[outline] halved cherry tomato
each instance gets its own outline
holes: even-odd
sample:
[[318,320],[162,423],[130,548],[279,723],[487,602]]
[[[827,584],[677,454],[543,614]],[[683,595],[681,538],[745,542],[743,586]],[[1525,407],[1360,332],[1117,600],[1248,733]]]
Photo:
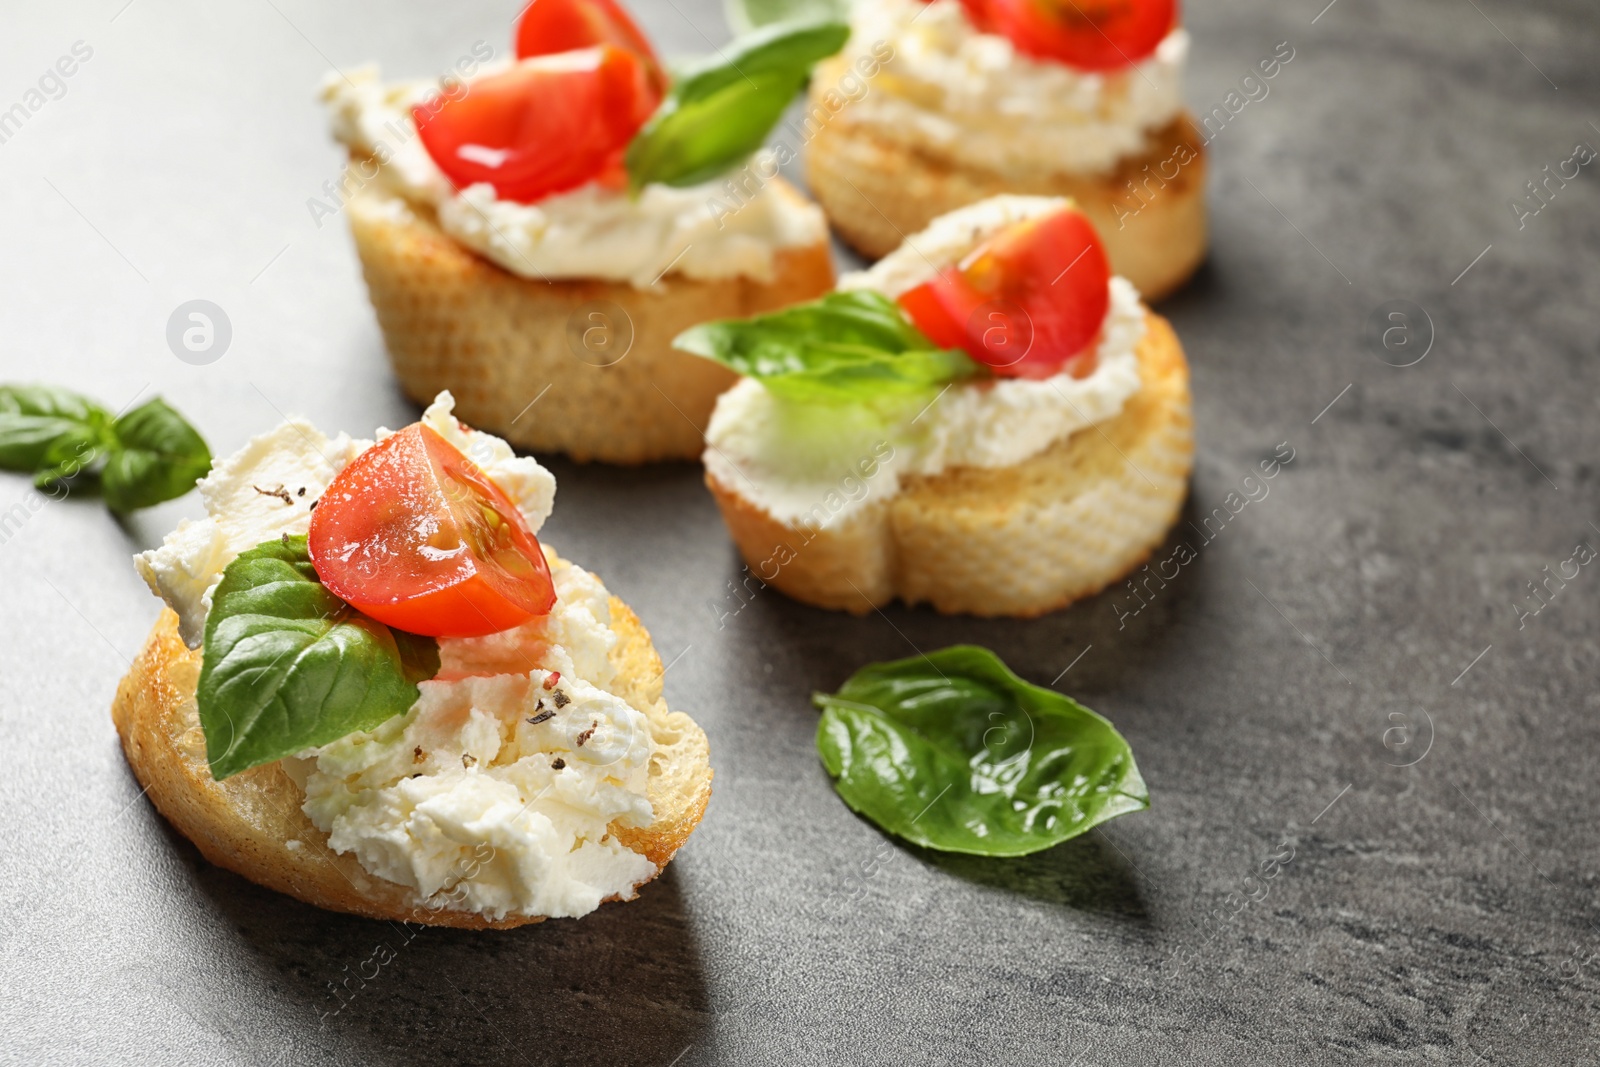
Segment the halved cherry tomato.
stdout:
[[1040,378],[1059,373],[1066,363],[1084,354],[1100,330],[1109,307],[1110,267],[1100,239],[1087,219],[1071,207],[1009,227],[973,251],[959,265],[900,296],[898,301],[917,327],[939,346],[959,348],[1003,376]]
[[328,589],[368,616],[407,632],[442,637],[467,637],[502,631],[549,611],[557,599],[545,556],[517,507],[484,472],[434,430],[418,422],[395,434],[363,453],[336,477],[315,506],[309,532],[309,552],[319,578]]
[[507,71],[472,80],[459,95],[439,97],[414,107],[413,113],[420,138],[436,165],[459,188],[487,181],[502,198],[528,204],[597,179],[608,184],[626,184],[621,162],[627,145],[654,110],[658,100],[642,60],[633,52],[608,45],[523,61]]
[[962,0],[967,9],[980,29],[1004,35],[1023,53],[1052,60],[1086,71],[1112,71],[1128,67],[1151,55],[1177,22],[1177,0]]
[[667,80],[662,65],[648,40],[625,10],[614,0],[531,0],[524,9],[517,25],[515,51],[519,59],[605,45],[610,45],[635,53],[644,63],[651,84],[657,92],[657,100],[665,92]]

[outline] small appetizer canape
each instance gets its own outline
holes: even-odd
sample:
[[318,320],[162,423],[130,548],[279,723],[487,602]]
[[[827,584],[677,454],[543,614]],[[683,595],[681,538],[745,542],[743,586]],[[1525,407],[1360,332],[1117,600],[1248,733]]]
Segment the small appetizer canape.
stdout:
[[706,481],[753,576],[808,604],[863,613],[898,597],[946,612],[993,616],[1036,616],[1097,592],[1133,569],[1160,543],[1180,512],[1193,457],[1188,371],[1180,344],[1166,320],[1144,308],[1133,285],[1110,272],[1103,247],[1087,219],[1063,199],[1003,195],[945,215],[868,270],[842,277],[837,291],[818,301],[748,320],[707,324],[686,333],[678,344],[748,375],[718,401],[707,435]]
[[937,216],[991,196],[1006,193],[1070,197],[1099,230],[1114,272],[1128,278],[1147,299],[1159,299],[1185,282],[1204,257],[1206,242],[1204,139],[1183,106],[1181,80],[1190,37],[1178,24],[1176,0],[1079,0],[861,0],[854,9],[852,39],[842,54],[820,66],[809,100],[807,170],[810,186],[839,235],[870,258],[882,256]]
[[313,905],[375,918],[470,928],[507,928],[549,917],[584,916],[607,900],[628,899],[657,875],[698,824],[708,800],[712,775],[705,736],[692,720],[663,703],[661,663],[641,623],[595,576],[540,546],[535,534],[551,511],[556,483],[548,470],[499,439],[459,424],[446,392],[412,425],[369,441],[325,436],[305,420],[290,420],[217,464],[199,486],[209,517],[180,524],[162,546],[135,557],[139,572],[168,605],[118,691],[112,711],[128,762],[158,810],[213,863]]
[[758,151],[786,105],[801,91],[815,61],[841,48],[849,29],[837,21],[785,22],[745,34],[711,59],[671,77],[637,27],[614,0],[532,0],[518,20],[514,61],[485,66],[468,56],[472,77],[384,85],[375,66],[327,77],[321,90],[334,133],[351,157],[341,192],[374,309],[400,383],[419,404],[445,388],[454,391],[463,417],[525,448],[620,464],[696,457],[714,398],[734,381],[723,369],[672,352],[671,337],[696,322],[783,306],[827,291],[834,282],[824,215],[779,177],[774,153]]

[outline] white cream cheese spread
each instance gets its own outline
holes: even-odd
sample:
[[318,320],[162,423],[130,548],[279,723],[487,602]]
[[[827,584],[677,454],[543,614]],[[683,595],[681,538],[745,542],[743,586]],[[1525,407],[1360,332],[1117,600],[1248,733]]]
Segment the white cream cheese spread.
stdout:
[[[784,523],[825,527],[872,503],[897,495],[904,474],[933,475],[954,467],[998,468],[1018,464],[1066,437],[1117,416],[1141,385],[1137,351],[1145,331],[1145,311],[1133,286],[1118,276],[1110,280],[1110,305],[1097,342],[1095,369],[1081,380],[1066,372],[1045,379],[997,378],[952,384],[919,411],[914,408],[886,417],[863,406],[843,405],[819,412],[820,405],[789,402],[771,393],[755,379],[745,378],[719,399],[708,429],[704,459],[708,472]],[[991,198],[941,217],[868,270],[843,276],[839,289],[874,289],[892,298],[931,279],[1009,225],[1054,211],[1069,202],[1058,198],[1007,196]]]
[[842,72],[886,42],[895,55],[838,119],[861,125],[875,136],[952,163],[984,169],[1018,180],[1061,174],[1100,174],[1113,170],[1121,159],[1144,152],[1149,134],[1173,121],[1182,112],[1182,75],[1190,41],[1185,30],[1173,29],[1151,56],[1124,70],[1102,73],[1085,72],[1019,52],[1005,36],[981,32],[970,22],[959,0],[861,0],[852,13],[852,37],[843,55],[851,62],[829,67]]
[[[603,688],[613,680],[607,655],[614,641],[605,590],[594,576],[568,563],[551,567],[559,598],[551,615],[500,635],[440,642],[443,669],[437,679],[421,683],[419,700],[406,715],[324,746],[304,759],[305,812],[338,852],[352,852],[368,872],[415,890],[419,898],[498,919],[513,913],[563,917],[585,915],[611,895],[630,896],[657,868],[609,834],[609,825],[648,826],[653,816],[646,792],[652,741],[646,716]],[[486,659],[496,673],[459,673],[483,667]],[[561,677],[551,689],[544,688],[553,668]],[[548,709],[556,715],[534,723]]]
[[[549,615],[483,638],[439,640],[441,668],[406,714],[283,762],[305,793],[304,811],[336,851],[353,853],[366,871],[412,890],[419,906],[449,907],[499,919],[511,914],[578,917],[612,896],[627,898],[657,870],[649,859],[624,847],[611,833],[611,826],[643,827],[654,818],[646,790],[653,743],[647,716],[618,696],[608,593],[597,578],[575,565],[551,558],[557,601]],[[311,506],[338,472],[374,442],[326,437],[304,420],[290,420],[217,464],[200,486],[209,517],[182,525],[158,548],[135,557],[140,573],[179,615],[184,631],[198,643],[214,587],[235,555],[264,541],[307,532]],[[502,439],[464,428],[452,415],[453,400],[446,392],[424,413],[424,421],[481,466],[538,531],[552,509],[554,476],[531,458],[517,457]]]
[[[441,228],[461,243],[513,273],[533,278],[600,278],[650,288],[670,273],[701,281],[746,276],[764,283],[775,279],[777,254],[783,249],[813,246],[827,239],[822,211],[777,183],[767,183],[729,211],[720,180],[682,189],[651,183],[637,196],[591,184],[526,205],[498,198],[487,183],[457,191],[432,161],[416,132],[411,110],[439,88],[428,81],[384,85],[374,65],[327,77],[321,90],[334,137],[351,151],[376,160],[378,188],[412,206],[435,211]],[[559,63],[561,57],[538,57],[521,63]]]

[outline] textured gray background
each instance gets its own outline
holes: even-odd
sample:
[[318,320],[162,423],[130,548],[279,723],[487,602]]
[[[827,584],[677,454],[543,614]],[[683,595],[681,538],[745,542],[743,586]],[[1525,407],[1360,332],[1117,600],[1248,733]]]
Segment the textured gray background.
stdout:
[[[1153,604],[1119,630],[1113,594],[1036,622],[977,622],[897,609],[859,620],[810,610],[767,590],[720,628],[711,606],[739,567],[693,466],[624,471],[554,465],[562,486],[548,538],[637,607],[670,661],[667,690],[711,735],[717,790],[704,826],[639,902],[508,934],[417,933],[316,911],[207,866],[141,799],[118,751],[106,707],[157,610],[127,561],[199,504],[193,496],[118,526],[93,500],[49,504],[0,547],[0,888],[0,1059],[10,1062],[442,1063],[1579,1063],[1597,1059],[1600,712],[1600,567],[1590,566],[1521,630],[1514,605],[1581,540],[1597,546],[1597,163],[1519,231],[1507,199],[1581,140],[1600,146],[1599,26],[1592,2],[1336,0],[1194,0],[1190,102],[1207,110],[1280,40],[1297,56],[1214,142],[1212,255],[1196,282],[1167,306],[1193,362],[1199,453],[1189,517],[1217,507],[1256,461],[1287,440],[1297,459]],[[0,151],[0,380],[47,378],[89,390],[115,407],[157,391],[192,416],[221,454],[295,410],[331,429],[403,424],[415,414],[393,386],[341,220],[315,227],[305,204],[339,165],[311,92],[324,69],[380,58],[392,74],[436,73],[477,39],[508,47],[510,4],[115,1],[25,6],[10,0],[0,41],[0,109],[81,38],[94,56]],[[960,641],[990,644],[1028,678],[1059,684],[1114,720],[1131,740],[1154,797],[1151,809],[1029,860],[983,863],[891,847],[835,799],[815,761],[808,696],[862,663]],[[180,364],[163,341],[171,309],[199,296],[228,310],[235,341],[213,366]],[[1430,355],[1408,370],[1381,363],[1368,313],[1400,297],[1423,305],[1438,329]],[[726,35],[712,0],[640,1],[643,20],[669,54],[703,50]],[[1262,899],[1235,911],[1229,895],[1284,841],[1295,857]],[[359,971],[382,943],[396,956],[342,1008],[328,986]],[[0,511],[25,497],[24,479],[0,475]]]

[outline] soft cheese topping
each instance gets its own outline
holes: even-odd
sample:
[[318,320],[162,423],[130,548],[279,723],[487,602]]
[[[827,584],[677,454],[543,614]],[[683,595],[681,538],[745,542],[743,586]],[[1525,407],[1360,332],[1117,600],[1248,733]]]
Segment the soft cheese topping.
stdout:
[[[920,411],[913,409],[887,420],[869,409],[817,419],[814,405],[784,401],[753,379],[744,379],[719,399],[707,430],[707,471],[785,523],[827,526],[871,503],[897,494],[903,474],[933,475],[954,467],[996,468],[1018,464],[1067,436],[1115,417],[1140,386],[1137,350],[1145,332],[1145,313],[1136,290],[1124,278],[1111,279],[1111,303],[1097,344],[1095,370],[1080,380],[1067,371],[1046,379],[998,378],[952,385]],[[843,276],[840,289],[871,288],[893,297],[930,280],[1006,227],[1059,209],[1066,202],[1056,198],[1008,196],[993,198],[945,215],[866,271]]]
[[[354,153],[374,160],[353,165],[358,171],[376,166],[378,187],[408,204],[435,211],[441,227],[455,239],[513,273],[536,278],[602,278],[650,288],[669,272],[693,279],[720,279],[745,276],[767,283],[774,279],[776,255],[782,249],[815,245],[827,237],[821,210],[774,183],[741,192],[731,203],[721,181],[680,189],[652,183],[636,197],[592,184],[527,205],[499,199],[487,184],[456,191],[434,164],[417,135],[410,109],[437,89],[426,81],[384,85],[374,65],[326,78],[320,94],[329,112],[333,136]],[[762,166],[759,173],[775,173],[775,168]]]
[[862,93],[838,120],[860,123],[879,137],[954,163],[986,169],[1017,180],[1061,173],[1096,174],[1112,170],[1121,159],[1144,152],[1148,134],[1172,122],[1183,110],[1181,80],[1190,39],[1183,29],[1174,29],[1151,56],[1128,69],[1108,74],[1083,72],[1018,52],[1006,37],[977,31],[957,0],[864,0],[854,10],[852,38],[842,61],[827,69],[843,72],[887,41],[895,55]]
[[[655,874],[654,864],[609,836],[609,825],[648,826],[653,815],[646,793],[652,738],[645,716],[605,688],[614,678],[607,656],[614,642],[605,589],[594,576],[573,565],[551,562],[559,599],[552,614],[513,631],[482,638],[441,641],[442,675],[420,685],[420,699],[406,715],[322,747],[303,761],[304,810],[338,852],[352,852],[370,873],[413,889],[423,901],[500,918],[512,913],[564,916],[586,915],[611,895],[633,896],[633,887]],[[561,676],[548,690],[552,668]]]
[[[352,852],[368,872],[413,890],[417,904],[471,911],[496,919],[512,914],[577,916],[613,896],[629,897],[656,867],[612,837],[611,826],[647,826],[653,818],[647,791],[652,739],[647,717],[618,695],[608,594],[599,580],[579,567],[550,557],[557,599],[552,612],[514,629],[476,638],[439,640],[440,670],[406,714],[283,762],[306,794],[303,810],[338,852]],[[219,463],[200,487],[209,517],[181,525],[161,547],[135,558],[140,571],[198,643],[215,586],[232,558],[262,542],[307,531],[311,507],[334,476],[374,442],[327,437],[303,420],[290,420]],[[446,392],[424,414],[423,421],[484,469],[537,531],[551,511],[556,482],[536,460],[517,456],[501,439],[460,426]]]

